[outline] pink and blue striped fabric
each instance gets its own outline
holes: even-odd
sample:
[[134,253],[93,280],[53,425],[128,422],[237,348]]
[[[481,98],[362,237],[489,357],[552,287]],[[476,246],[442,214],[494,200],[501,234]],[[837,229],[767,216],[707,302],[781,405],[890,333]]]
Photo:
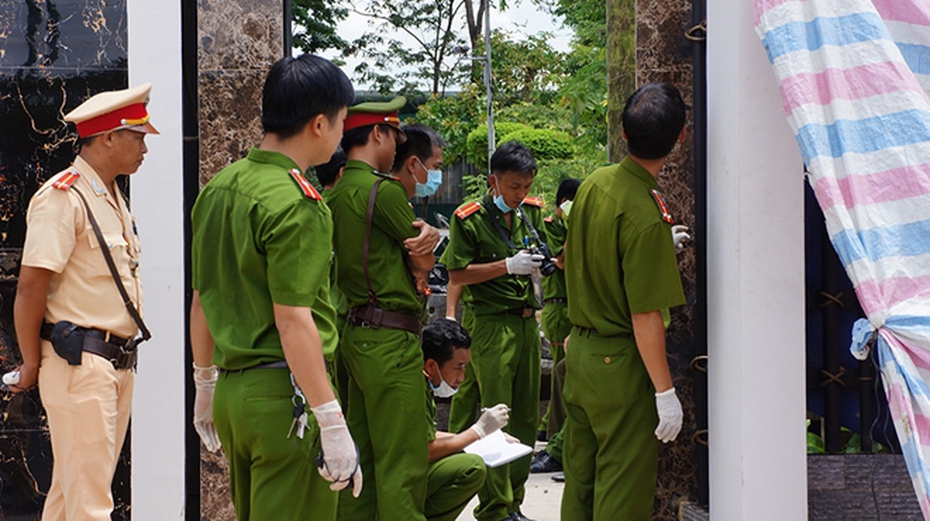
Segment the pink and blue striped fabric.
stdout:
[[852,353],[864,360],[874,339],[891,413],[924,517],[930,519],[930,296],[930,52],[930,1],[918,0],[754,0],[755,25],[779,81],[784,107],[809,171],[809,179],[824,213],[830,238],[854,286],[866,317],[854,326]]

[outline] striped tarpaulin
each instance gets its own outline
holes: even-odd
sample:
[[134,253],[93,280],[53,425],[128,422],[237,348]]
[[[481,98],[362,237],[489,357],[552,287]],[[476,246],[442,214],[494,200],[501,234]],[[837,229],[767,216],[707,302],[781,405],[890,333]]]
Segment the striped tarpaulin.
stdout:
[[779,81],[784,107],[809,173],[809,179],[824,213],[830,238],[854,286],[867,319],[860,320],[854,327],[852,353],[864,360],[874,339],[890,409],[924,517],[930,519],[930,318],[930,98],[930,1],[918,0],[755,0],[755,25]]

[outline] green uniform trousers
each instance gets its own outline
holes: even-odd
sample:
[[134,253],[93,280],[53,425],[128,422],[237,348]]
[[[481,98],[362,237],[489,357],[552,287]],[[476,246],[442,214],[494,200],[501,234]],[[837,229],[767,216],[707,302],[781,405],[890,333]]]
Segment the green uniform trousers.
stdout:
[[348,407],[346,411],[347,424],[359,449],[364,485],[360,497],[353,498],[349,489],[340,493],[338,515],[339,521],[365,521],[424,520],[424,509],[427,487],[428,455],[427,449],[430,433],[427,405],[424,396],[427,391],[423,372],[423,359],[418,336],[410,332],[387,328],[372,329],[346,324],[339,348],[339,359],[344,362],[348,376]]
[[337,494],[329,489],[330,484],[319,475],[314,458],[321,450],[317,424],[309,410],[308,427],[302,440],[293,434],[287,437],[293,418],[292,397],[294,393],[288,369],[256,369],[221,373],[216,384],[213,406],[215,426],[229,463],[230,492],[239,521],[276,519],[297,521],[307,519],[332,520],[336,519]]
[[[491,407],[502,402],[511,407],[510,420],[505,430],[529,446],[534,446],[539,411],[540,367],[540,338],[536,319],[502,314],[501,315],[476,315],[472,332],[472,363],[479,386],[482,407]],[[475,519],[499,521],[519,510],[524,498],[524,485],[529,475],[530,455],[488,471],[488,476],[479,494],[480,505],[475,510]]]
[[553,362],[553,369],[550,381],[550,398],[544,420],[540,422],[540,431],[546,430],[550,444],[554,436],[562,430],[565,416],[562,400],[562,380],[557,379],[558,364],[565,358],[564,339],[570,334],[572,325],[568,316],[568,309],[566,304],[558,303],[545,304],[541,314],[543,332],[550,343]]
[[[551,416],[548,427],[549,440],[546,449],[547,453],[561,463],[563,460],[563,453],[565,426],[565,413],[563,396],[565,373],[565,360],[563,359],[556,364],[552,372],[552,379],[553,391],[550,403]],[[557,431],[554,431],[557,425],[559,426]]]
[[[471,426],[476,421],[480,403],[480,398],[477,381],[474,372],[474,366],[470,363],[466,368],[465,378],[451,401],[450,408],[448,431],[454,433],[460,433]],[[468,305],[462,307],[461,323],[464,328],[471,333],[474,325],[474,314]]]
[[427,497],[425,508],[425,515],[428,521],[455,521],[484,483],[487,473],[487,468],[482,458],[474,454],[456,453],[429,464]]
[[633,339],[624,337],[602,337],[588,330],[583,331],[576,327],[573,331],[566,359],[566,377],[564,394],[567,416],[563,467],[566,479],[561,508],[561,519],[575,521],[643,521],[651,518],[657,476],[658,442],[653,432],[659,421],[655,407],[654,389]]

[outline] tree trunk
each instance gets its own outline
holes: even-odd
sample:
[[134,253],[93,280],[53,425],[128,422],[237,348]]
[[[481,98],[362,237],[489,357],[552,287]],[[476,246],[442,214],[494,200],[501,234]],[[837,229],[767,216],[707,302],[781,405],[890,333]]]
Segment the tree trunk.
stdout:
[[625,101],[636,87],[635,68],[635,0],[607,0],[607,70],[608,148],[608,156],[610,161],[618,163],[626,152],[626,147],[622,137],[621,115]]

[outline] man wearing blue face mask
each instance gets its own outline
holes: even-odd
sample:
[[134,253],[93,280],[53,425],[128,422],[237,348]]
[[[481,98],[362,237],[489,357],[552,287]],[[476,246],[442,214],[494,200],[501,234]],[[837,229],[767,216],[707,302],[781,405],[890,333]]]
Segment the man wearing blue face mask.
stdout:
[[413,124],[402,127],[408,140],[397,145],[395,157],[391,173],[395,177],[399,178],[407,193],[408,197],[427,197],[433,195],[439,187],[442,181],[443,148],[447,143],[431,128],[421,124]]
[[482,457],[472,454],[461,453],[466,446],[506,425],[509,416],[506,405],[500,404],[485,411],[475,424],[458,434],[437,431],[435,426],[436,414],[435,397],[446,398],[456,393],[465,376],[465,369],[471,361],[471,338],[466,329],[453,320],[440,319],[425,327],[422,334],[422,346],[424,361],[423,372],[430,390],[427,397],[427,405],[429,416],[429,470],[425,514],[428,521],[454,521],[483,484],[488,472]]
[[[469,286],[462,300],[474,311],[471,333],[474,339],[474,374],[478,384],[483,408],[503,402],[511,407],[510,421],[506,430],[527,445],[534,445],[539,408],[540,368],[540,340],[535,312],[540,308],[530,277],[543,267],[544,255],[540,253],[545,245],[539,235],[545,233],[541,212],[542,200],[528,196],[537,170],[532,153],[525,145],[512,141],[500,145],[491,158],[490,192],[482,200],[464,204],[458,208],[450,225],[449,244],[440,260],[448,267],[451,282]],[[484,487],[479,494],[480,504],[474,515],[480,521],[527,521],[520,509],[525,495],[525,483],[529,475],[530,456],[490,470]],[[453,409],[459,407],[453,399]]]

